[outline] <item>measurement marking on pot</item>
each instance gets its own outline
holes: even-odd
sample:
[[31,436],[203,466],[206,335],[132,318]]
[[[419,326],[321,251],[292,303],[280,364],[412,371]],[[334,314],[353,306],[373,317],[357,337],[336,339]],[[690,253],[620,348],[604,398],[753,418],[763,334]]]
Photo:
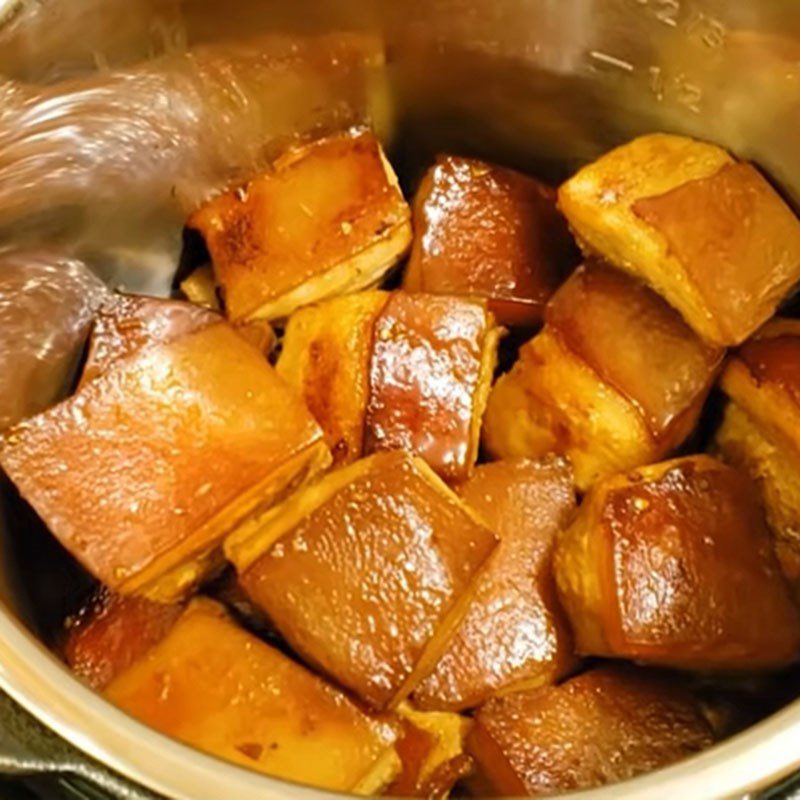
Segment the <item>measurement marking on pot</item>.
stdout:
[[629,62],[611,55],[598,51],[590,51],[589,55],[593,60],[626,72],[634,72],[634,66]]
[[671,27],[677,27],[679,23],[679,19],[682,9],[680,0],[634,0],[635,3],[645,9],[656,19],[660,22]]
[[694,113],[699,114],[702,97],[702,90],[698,85],[690,83],[683,75],[679,75],[677,81],[677,101]]
[[683,106],[693,113],[699,114],[701,110],[701,105],[703,98],[703,93],[700,86],[690,81],[685,74],[681,73],[674,75],[665,74],[661,67],[653,65],[648,68],[649,78],[649,87],[658,102],[667,101]]
[[728,32],[727,26],[719,19],[700,11],[695,11],[685,26],[688,35],[699,39],[702,44],[711,49],[719,48],[724,46],[727,38]]
[[657,66],[649,66],[650,84],[650,88],[659,102],[663,101],[664,93],[664,83],[661,68]]
[[681,10],[681,6],[679,0],[657,0],[652,4],[654,16],[663,23],[671,27],[676,27],[678,23],[678,16]]
[[715,49],[724,46],[728,33],[728,27],[722,20],[704,11],[694,8],[689,4],[685,4],[680,0],[632,0],[632,2],[654,19],[672,28],[680,28],[685,31],[688,36],[698,40],[708,48]]

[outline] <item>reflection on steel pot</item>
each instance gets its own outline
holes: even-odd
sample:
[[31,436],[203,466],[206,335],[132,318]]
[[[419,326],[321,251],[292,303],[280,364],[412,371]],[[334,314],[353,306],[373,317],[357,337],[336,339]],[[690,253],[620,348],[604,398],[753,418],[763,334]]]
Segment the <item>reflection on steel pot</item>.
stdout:
[[108,291],[104,284],[81,262],[44,252],[9,251],[0,253],[0,409],[0,430],[7,428],[25,417],[42,410],[60,398],[68,389],[93,316]]

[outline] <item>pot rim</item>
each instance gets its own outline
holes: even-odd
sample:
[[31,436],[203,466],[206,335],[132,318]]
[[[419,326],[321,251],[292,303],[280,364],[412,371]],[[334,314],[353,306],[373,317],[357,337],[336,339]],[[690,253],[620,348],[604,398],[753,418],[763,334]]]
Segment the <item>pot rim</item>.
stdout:
[[[343,795],[270,778],[207,755],[156,732],[122,712],[76,679],[69,671],[4,605],[0,605],[0,687],[38,720],[82,752],[136,783],[175,800],[219,800],[220,796],[246,800],[323,800]],[[728,740],[672,766],[617,785],[561,796],[583,800],[613,800],[661,797],[710,800],[741,796],[776,783],[800,767],[800,702],[796,702]]]

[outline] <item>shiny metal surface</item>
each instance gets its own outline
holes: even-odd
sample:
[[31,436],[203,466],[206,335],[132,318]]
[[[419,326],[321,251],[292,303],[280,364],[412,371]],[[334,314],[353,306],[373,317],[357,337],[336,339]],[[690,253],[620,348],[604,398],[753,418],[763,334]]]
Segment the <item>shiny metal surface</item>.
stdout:
[[[349,0],[229,0],[222,13],[214,0],[19,0],[0,0],[0,92],[0,177],[6,187],[21,174],[10,159],[11,143],[1,133],[21,101],[43,126],[36,129],[47,147],[75,146],[70,120],[46,115],[31,97],[61,91],[60,78],[96,82],[149,58],[240,37],[275,32],[301,37],[311,32],[355,29],[380,38],[387,49],[379,113],[401,169],[411,176],[419,162],[442,148],[484,155],[553,179],[613,145],[644,131],[669,130],[714,140],[762,166],[796,205],[800,202],[800,2],[796,0]],[[147,730],[75,682],[33,634],[21,581],[4,540],[0,562],[0,686],[55,731],[126,776],[166,795],[187,800],[321,798],[326,794],[265,779],[200,754]],[[163,197],[165,213],[147,214],[152,202],[134,168],[139,151],[132,145],[125,157],[113,151],[105,162],[125,178],[117,184],[120,203],[104,209],[103,225],[59,226],[57,237],[42,215],[15,218],[11,202],[0,206],[0,246],[40,237],[88,261],[97,272],[132,287],[168,292],[181,245],[181,209]],[[800,703],[796,703],[744,733],[686,762],[625,784],[581,794],[587,800],[619,798],[737,798],[774,783],[800,767]],[[71,175],[84,189],[72,195],[69,220],[91,219],[93,161],[87,158]],[[103,125],[77,142],[88,149],[102,145]],[[191,145],[191,137],[169,141],[178,157]],[[30,326],[40,329],[52,321],[32,316]],[[30,191],[35,170],[18,186]],[[122,124],[109,109],[105,125]],[[26,132],[13,132],[15,146]]]

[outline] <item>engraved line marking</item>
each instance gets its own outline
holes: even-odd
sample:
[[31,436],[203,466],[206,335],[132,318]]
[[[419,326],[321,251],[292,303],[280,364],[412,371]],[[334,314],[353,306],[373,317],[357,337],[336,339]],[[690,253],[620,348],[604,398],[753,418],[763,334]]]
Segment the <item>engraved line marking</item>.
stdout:
[[634,66],[630,63],[626,61],[599,51],[590,51],[589,56],[597,61],[624,71],[627,72],[634,72]]

